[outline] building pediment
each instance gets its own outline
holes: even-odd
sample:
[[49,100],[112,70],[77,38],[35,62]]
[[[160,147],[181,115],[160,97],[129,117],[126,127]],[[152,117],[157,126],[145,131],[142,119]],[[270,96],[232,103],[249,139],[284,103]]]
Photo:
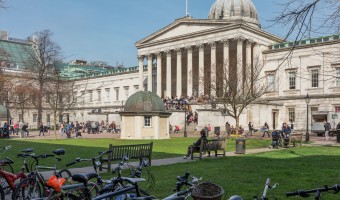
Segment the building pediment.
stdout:
[[163,41],[167,41],[170,39],[178,38],[187,36],[189,35],[198,34],[201,32],[205,32],[208,30],[213,30],[217,28],[232,24],[234,24],[230,22],[226,22],[213,20],[197,19],[186,18],[182,18],[177,20],[169,25],[150,35],[136,42],[135,44],[137,48],[145,44],[154,43]]
[[252,25],[241,20],[229,21],[198,19],[182,18],[154,33],[135,43],[136,49],[142,49],[150,47],[157,47],[162,48],[168,44],[172,46],[180,41],[183,41],[183,43],[187,43],[192,40],[201,40],[207,39],[212,40],[215,38],[224,37],[228,38],[239,37],[243,34],[248,35],[248,32],[251,39],[254,36],[250,36],[255,34],[259,40],[265,40],[267,44],[284,41],[282,39],[274,35],[268,33],[264,31],[259,28]]

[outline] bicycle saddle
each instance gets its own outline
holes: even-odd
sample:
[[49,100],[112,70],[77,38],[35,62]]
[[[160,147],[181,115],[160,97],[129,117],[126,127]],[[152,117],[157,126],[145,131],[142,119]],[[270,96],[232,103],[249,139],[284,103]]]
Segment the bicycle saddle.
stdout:
[[146,180],[143,178],[123,178],[122,176],[122,179],[131,183],[136,183],[141,182]]
[[58,149],[53,151],[54,154],[59,156],[60,155],[64,155],[65,154],[65,150],[63,149]]
[[21,152],[26,153],[32,153],[33,152],[33,148],[26,148],[28,149],[21,150]]
[[97,178],[99,176],[95,173],[90,173],[86,174],[76,174],[72,176],[72,180],[75,181],[79,182],[85,184],[83,185],[87,184],[88,181],[93,178]]

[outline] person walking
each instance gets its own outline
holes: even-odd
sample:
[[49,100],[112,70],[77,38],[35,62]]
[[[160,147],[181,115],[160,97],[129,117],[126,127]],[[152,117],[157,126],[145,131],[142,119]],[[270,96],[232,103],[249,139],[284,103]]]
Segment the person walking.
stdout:
[[41,134],[41,132],[44,137],[44,127],[42,122],[40,122],[39,128],[40,132],[39,130],[39,137]]
[[14,125],[14,130],[17,136],[19,133],[19,121],[17,121]]
[[270,137],[269,130],[269,126],[266,121],[264,125],[262,128],[263,135],[261,136],[264,137],[265,135],[266,132],[269,138]]

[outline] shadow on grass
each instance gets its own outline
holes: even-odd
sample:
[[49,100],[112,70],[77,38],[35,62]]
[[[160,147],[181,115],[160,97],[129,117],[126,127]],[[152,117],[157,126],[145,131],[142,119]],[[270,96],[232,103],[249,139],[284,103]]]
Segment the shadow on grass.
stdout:
[[[170,194],[176,183],[176,176],[181,175],[188,171],[197,177],[203,177],[203,181],[210,181],[222,186],[227,192],[227,197],[238,194],[244,197],[244,199],[252,199],[252,196],[257,194],[261,195],[267,178],[271,178],[272,184],[279,183],[279,185],[268,198],[271,199],[274,192],[276,199],[286,199],[285,193],[294,191],[300,189],[311,189],[328,185],[340,184],[340,172],[339,168],[340,158],[340,148],[328,147],[303,147],[292,150],[285,150],[233,157],[229,157],[214,159],[205,159],[201,161],[163,166],[155,166],[150,168],[156,179],[156,186],[154,192],[155,195],[163,198]],[[340,199],[340,194],[329,194],[324,199]]]

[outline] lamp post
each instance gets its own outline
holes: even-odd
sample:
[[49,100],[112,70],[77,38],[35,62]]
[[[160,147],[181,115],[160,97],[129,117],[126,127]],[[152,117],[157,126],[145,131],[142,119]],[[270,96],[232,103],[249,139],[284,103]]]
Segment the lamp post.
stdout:
[[187,122],[186,121],[186,105],[187,105],[185,100],[183,100],[184,104],[184,137],[187,137],[187,133],[186,126]]
[[306,97],[304,97],[307,107],[307,117],[306,115],[307,120],[306,133],[306,137],[305,141],[308,142],[310,138],[309,137],[309,118],[308,120],[309,116],[309,105],[311,98],[310,99],[308,92]]

